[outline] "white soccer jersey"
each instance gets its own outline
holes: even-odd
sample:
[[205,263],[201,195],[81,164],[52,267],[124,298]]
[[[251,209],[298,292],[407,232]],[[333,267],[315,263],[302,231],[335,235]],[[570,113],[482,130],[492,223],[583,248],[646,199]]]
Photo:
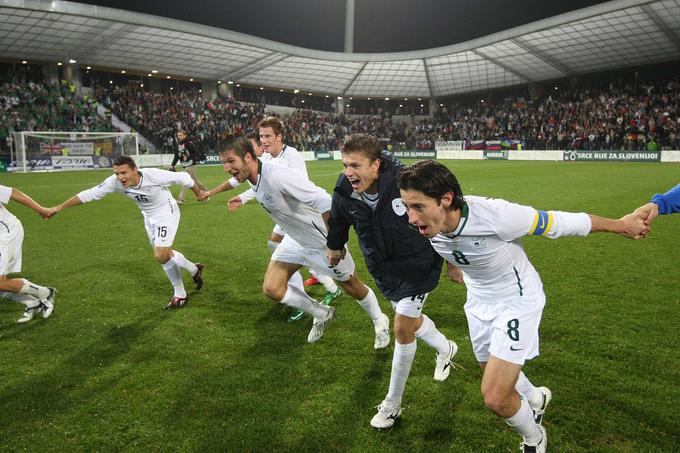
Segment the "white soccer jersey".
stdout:
[[[270,153],[265,152],[258,158],[263,162],[274,162],[296,170],[302,174],[308,179],[308,175],[305,162],[298,150],[290,146],[284,145],[282,150],[277,157],[273,157]],[[248,190],[239,195],[243,204],[244,204],[256,197],[252,189],[248,189]],[[231,182],[235,180],[238,185],[238,182],[235,178],[229,179],[232,187],[237,186]]]
[[589,216],[583,213],[577,214],[554,211],[543,211],[498,199],[491,199],[474,196],[467,196],[458,227],[453,233],[439,234],[430,240],[435,250],[446,260],[462,270],[468,294],[489,305],[501,303],[505,298],[533,294],[542,290],[542,283],[538,274],[530,262],[519,241],[524,235],[543,235],[553,238],[565,235],[587,236],[591,229],[591,221]]
[[8,234],[20,223],[18,219],[10,212],[6,209],[4,205],[9,203],[11,199],[12,189],[11,187],[0,185],[0,234]]
[[116,174],[112,175],[96,187],[77,193],[78,198],[84,203],[100,199],[109,194],[115,192],[123,193],[137,204],[145,218],[154,220],[166,218],[179,212],[178,206],[168,187],[174,184],[192,188],[195,182],[187,172],[174,172],[152,168],[147,168],[139,171],[140,181],[136,187],[124,187],[117,179]]
[[274,220],[290,236],[303,247],[313,250],[325,250],[326,244],[327,228],[321,214],[331,210],[331,197],[325,190],[315,185],[308,179],[296,171],[291,171],[287,166],[258,161],[258,176],[256,184],[249,183],[255,194],[258,201]]

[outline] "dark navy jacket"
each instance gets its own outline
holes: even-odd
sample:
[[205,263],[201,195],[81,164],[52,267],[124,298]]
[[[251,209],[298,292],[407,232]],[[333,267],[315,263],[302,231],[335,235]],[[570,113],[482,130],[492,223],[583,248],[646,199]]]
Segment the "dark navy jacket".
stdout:
[[350,226],[354,226],[367,266],[377,285],[386,297],[394,301],[432,291],[439,281],[442,263],[441,257],[435,252],[427,238],[418,233],[408,222],[408,217],[396,185],[396,174],[403,164],[389,153],[383,152],[378,183],[379,203],[374,212],[353,190],[347,178],[342,173],[337,181],[333,194],[327,241],[328,248],[332,250],[341,250],[348,239]]

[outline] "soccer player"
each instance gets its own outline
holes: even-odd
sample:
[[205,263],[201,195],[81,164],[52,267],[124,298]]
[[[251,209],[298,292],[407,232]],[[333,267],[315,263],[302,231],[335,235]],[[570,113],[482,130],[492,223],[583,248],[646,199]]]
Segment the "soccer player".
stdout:
[[544,412],[553,394],[545,387],[536,388],[522,372],[523,363],[539,355],[539,326],[545,301],[545,296],[540,278],[521,246],[519,238],[528,235],[539,235],[555,238],[563,236],[585,236],[593,232],[612,232],[636,239],[646,234],[646,227],[641,219],[632,214],[617,220],[581,213],[542,211],[503,200],[472,196],[464,197],[457,179],[447,167],[432,160],[425,160],[404,168],[396,179],[410,221],[444,259],[462,271],[467,289],[466,315],[473,349],[483,372],[481,390],[486,407],[504,420],[523,437],[524,452],[546,452],[548,436],[541,424]]
[[[301,310],[313,316],[314,322],[307,341],[311,343],[318,341],[335,314],[335,308],[323,305],[308,296],[300,286],[290,284],[289,279],[302,266],[309,266],[340,282],[344,289],[356,300],[375,322],[385,316],[381,311],[374,293],[356,277],[354,263],[349,253],[334,266],[329,267],[326,262],[325,249],[327,230],[326,222],[331,206],[331,197],[322,189],[286,166],[258,160],[252,147],[246,139],[238,137],[225,144],[220,153],[220,158],[226,170],[240,182],[248,181],[255,194],[257,200],[272,218],[287,233],[273,253],[264,278],[263,289],[264,294],[275,301]],[[380,348],[389,345],[389,331],[376,332],[374,347]],[[235,197],[228,201],[231,211],[242,204],[241,198]]]
[[[348,239],[350,226],[354,227],[369,271],[383,294],[390,300],[395,311],[394,319],[395,343],[388,394],[369,423],[376,428],[390,428],[400,415],[402,398],[419,339],[436,350],[434,380],[444,381],[450,373],[451,361],[458,348],[455,342],[448,340],[422,311],[429,294],[437,285],[440,277],[442,260],[423,237],[410,226],[396,183],[396,174],[403,165],[389,153],[382,153],[380,144],[374,136],[362,133],[351,135],[342,146],[342,162],[345,170],[338,178],[333,195],[327,243],[329,264],[336,264],[345,254],[344,245]],[[389,328],[389,320],[386,315],[375,327],[377,331]]]
[[636,209],[634,213],[640,216],[648,226],[659,214],[666,215],[674,213],[680,213],[680,184],[679,184],[664,194],[657,194],[653,196],[650,202]]
[[[300,173],[304,178],[308,179],[308,173],[304,159],[296,149],[283,143],[284,126],[282,121],[275,117],[267,117],[258,123],[259,133],[247,134],[247,138],[250,142],[258,158],[263,161],[274,160]],[[329,306],[334,300],[341,296],[342,292],[332,279],[319,272],[313,271],[326,290],[322,303]],[[236,187],[240,184],[236,178],[232,177],[211,190],[202,194],[202,200],[210,196]],[[278,224],[273,227],[268,243],[269,250],[273,253],[286,234]],[[237,208],[255,198],[255,193],[251,188],[238,195],[241,204],[231,203],[232,207]],[[291,283],[304,291],[304,287],[301,274],[297,271],[291,278]],[[289,317],[290,322],[300,320],[304,315],[304,311],[293,309]]]
[[147,235],[154,249],[154,256],[163,268],[174,289],[174,295],[163,308],[168,309],[180,308],[187,302],[188,296],[182,280],[181,269],[188,271],[191,275],[196,289],[200,290],[203,284],[202,273],[204,265],[190,261],[179,251],[173,250],[172,245],[179,226],[180,218],[179,208],[168,187],[174,184],[192,189],[198,198],[200,190],[187,172],[176,173],[160,169],[148,168],[141,171],[130,156],[118,156],[113,163],[113,174],[97,186],[79,193],[55,207],[51,208],[51,216],[67,208],[100,199],[111,193],[118,192],[130,198],[141,210]]
[[[206,188],[198,179],[196,172],[196,167],[199,160],[199,154],[194,143],[187,139],[187,135],[185,130],[181,129],[177,131],[177,146],[174,155],[173,161],[169,169],[170,171],[174,171],[178,162],[180,162],[186,173],[188,173],[198,187],[204,191]],[[184,204],[185,198],[186,186],[183,185],[177,198],[178,204]],[[207,199],[200,201],[209,201]]]
[[45,218],[49,217],[49,211],[36,202],[32,198],[15,188],[0,185],[0,296],[25,305],[23,316],[18,319],[17,323],[25,323],[33,319],[36,314],[42,312],[43,318],[48,318],[53,312],[56,293],[56,288],[40,286],[24,278],[9,278],[8,274],[21,272],[24,231],[20,220],[7,210],[5,206],[11,200],[21,203]]

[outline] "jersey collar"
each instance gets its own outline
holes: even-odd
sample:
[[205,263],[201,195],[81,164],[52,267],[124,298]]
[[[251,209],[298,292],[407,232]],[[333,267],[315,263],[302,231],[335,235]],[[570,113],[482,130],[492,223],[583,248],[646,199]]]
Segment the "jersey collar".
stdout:
[[469,208],[466,202],[461,209],[461,216],[457,228],[453,232],[449,233],[445,233],[444,236],[452,238],[459,236],[462,232],[468,220],[469,214]]
[[262,161],[258,159],[258,174],[256,184],[253,186],[253,190],[257,192],[258,189],[262,179]]

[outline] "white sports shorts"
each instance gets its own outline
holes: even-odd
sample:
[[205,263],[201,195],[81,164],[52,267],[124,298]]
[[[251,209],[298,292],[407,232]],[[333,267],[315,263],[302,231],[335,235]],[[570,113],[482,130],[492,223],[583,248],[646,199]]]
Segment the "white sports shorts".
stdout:
[[285,236],[285,233],[283,229],[277,224],[273,227],[272,233],[281,236]]
[[421,315],[423,307],[430,293],[425,293],[419,295],[406,297],[397,301],[389,300],[395,312],[399,313],[400,315],[412,318],[419,318]]
[[329,266],[325,250],[305,249],[287,234],[272,255],[271,260],[288,263],[297,264],[315,269],[316,272],[342,282],[349,280],[355,269],[355,264],[349,251],[347,251],[345,258],[339,262],[336,266]]
[[22,246],[24,235],[22,224],[18,222],[10,228],[4,224],[0,224],[0,275],[6,275],[12,273],[21,272],[22,262]]
[[172,247],[179,226],[180,216],[179,211],[176,211],[176,213],[169,217],[162,219],[149,219],[145,218],[145,227],[147,234],[152,246],[157,247]]
[[[522,365],[527,361],[539,355],[539,327],[545,302],[545,294],[541,292],[530,296],[518,296],[501,301],[496,301],[488,306],[489,310],[483,317],[477,316],[471,312],[479,313],[479,304],[476,310],[468,310],[468,305],[474,296],[468,298],[465,312],[467,317],[470,337],[475,355],[479,362],[488,362],[490,355],[515,364]],[[527,303],[529,297],[534,298],[531,302]]]

